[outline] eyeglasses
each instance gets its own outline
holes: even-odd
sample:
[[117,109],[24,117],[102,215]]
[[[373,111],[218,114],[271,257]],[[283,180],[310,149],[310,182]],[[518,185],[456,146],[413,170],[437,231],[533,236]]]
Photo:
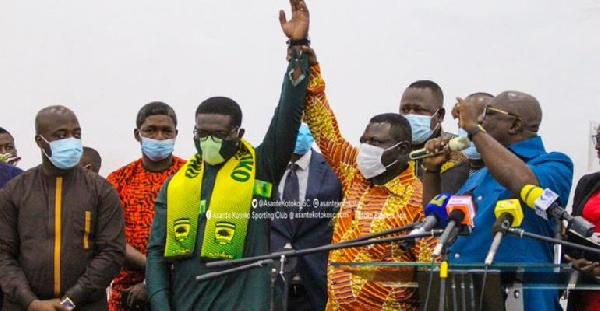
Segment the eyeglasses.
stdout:
[[228,137],[235,132],[239,131],[239,127],[237,126],[232,129],[226,132],[224,131],[220,131],[214,132],[199,130],[196,127],[194,130],[194,136],[200,141],[206,141],[210,136],[213,141],[218,143],[219,142],[226,139]]
[[521,117],[519,115],[503,110],[487,105],[485,107],[484,115],[487,116],[493,115],[496,114],[500,114],[517,118],[517,119],[521,119]]
[[592,136],[592,141],[593,141],[595,146],[596,146],[600,145],[600,136],[598,135],[592,135],[591,138]]

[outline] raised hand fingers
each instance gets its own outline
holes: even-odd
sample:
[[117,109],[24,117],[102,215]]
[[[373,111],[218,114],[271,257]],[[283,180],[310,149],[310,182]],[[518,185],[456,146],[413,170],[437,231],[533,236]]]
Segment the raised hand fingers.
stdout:
[[298,7],[299,10],[307,13],[308,15],[308,9],[306,4],[303,0],[299,0]]
[[294,12],[298,10],[299,9],[298,2],[299,4],[299,0],[291,0],[289,1],[291,6],[292,12]]
[[282,26],[286,23],[287,23],[287,21],[285,11],[281,10],[279,12],[279,21]]

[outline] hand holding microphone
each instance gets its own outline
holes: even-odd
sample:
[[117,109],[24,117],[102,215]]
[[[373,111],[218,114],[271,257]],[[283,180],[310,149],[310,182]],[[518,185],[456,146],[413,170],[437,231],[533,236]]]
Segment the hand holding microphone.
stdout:
[[441,155],[449,157],[449,151],[460,151],[466,149],[470,146],[470,140],[466,137],[458,137],[451,139],[439,137],[440,138],[436,138],[428,140],[423,149],[412,151],[409,155],[410,160],[429,158]]
[[488,266],[492,264],[502,238],[506,233],[508,228],[513,227],[519,227],[521,224],[524,217],[522,207],[518,200],[512,199],[510,200],[506,200],[498,201],[495,208],[494,213],[497,219],[492,229],[492,233],[494,238],[487,256],[484,263]]

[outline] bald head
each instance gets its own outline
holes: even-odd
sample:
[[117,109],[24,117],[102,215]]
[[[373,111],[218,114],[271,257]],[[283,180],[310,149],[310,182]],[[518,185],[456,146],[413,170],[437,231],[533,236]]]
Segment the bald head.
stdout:
[[514,91],[504,91],[492,99],[491,104],[496,107],[518,115],[523,120],[525,128],[533,132],[538,132],[542,119],[542,112],[540,104],[534,96],[522,92]]
[[494,96],[488,93],[482,92],[478,92],[468,95],[465,99],[465,101],[472,101],[483,104],[487,104]]
[[84,145],[83,149],[83,153],[79,164],[88,170],[98,173],[101,167],[102,163],[102,159],[98,151],[93,148]]
[[66,107],[61,105],[55,105],[44,108],[37,113],[35,120],[35,126],[36,134],[40,134],[42,132],[47,131],[58,123],[73,121],[77,122],[77,119],[73,111]]

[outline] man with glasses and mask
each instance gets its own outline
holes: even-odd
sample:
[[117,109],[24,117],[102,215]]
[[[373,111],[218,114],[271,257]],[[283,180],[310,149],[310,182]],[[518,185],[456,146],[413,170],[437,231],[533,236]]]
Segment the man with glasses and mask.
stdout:
[[155,200],[164,182],[173,175],[187,162],[173,155],[175,141],[178,133],[177,126],[177,118],[173,108],[164,102],[156,101],[144,105],[139,111],[136,118],[136,127],[133,132],[135,141],[140,145],[142,157],[110,174],[107,179],[119,193],[125,217],[127,245],[126,254],[126,262],[121,273],[112,283],[109,307],[110,311],[132,309],[136,306],[144,306],[148,305],[144,274],[146,266],[146,255],[151,226],[154,216],[154,206]]
[[[457,194],[471,194],[477,211],[474,221],[477,225],[469,236],[460,236],[450,250],[449,262],[454,263],[483,263],[492,242],[491,228],[496,220],[494,210],[496,203],[500,200],[520,198],[521,189],[526,185],[533,185],[551,190],[559,195],[558,205],[566,206],[573,180],[573,164],[570,158],[564,154],[555,152],[547,152],[538,133],[542,119],[542,112],[539,102],[533,96],[515,91],[506,91],[496,96],[486,105],[480,102],[459,100],[453,111],[453,116],[459,119],[459,127],[465,129],[485,163],[485,167],[470,177]],[[537,263],[550,264],[553,260],[553,248],[551,244],[528,239],[507,238],[502,241],[495,257],[496,263]],[[537,290],[525,289],[523,297],[526,310],[551,310],[560,309],[557,290]],[[550,237],[554,236],[555,224],[553,219],[545,220],[532,209],[523,207],[524,218],[520,227],[528,232]],[[448,139],[437,139],[427,144],[428,151],[435,152],[443,150],[447,151]]]
[[[407,155],[411,149],[411,129],[408,120],[397,113],[384,113],[371,118],[360,139],[361,146],[357,149],[341,136],[335,116],[328,103],[325,93],[325,86],[318,63],[311,48],[303,47],[310,56],[310,75],[305,117],[316,142],[327,161],[342,182],[344,198],[336,220],[332,243],[340,243],[387,230],[423,221],[422,184],[415,174],[413,162],[407,162]],[[415,289],[398,286],[387,286],[386,282],[415,281],[411,269],[381,268],[356,269],[332,265],[337,262],[410,262],[430,260],[433,239],[418,240],[415,246],[410,247],[397,243],[375,245],[368,247],[341,249],[330,252],[328,270],[328,302],[326,310],[418,310],[419,304]]]
[[[400,113],[410,122],[412,131],[412,146],[413,150],[422,149],[428,140],[440,137],[451,139],[457,136],[453,134],[442,131],[442,123],[445,117],[444,100],[444,95],[440,86],[436,83],[430,80],[419,80],[412,83],[407,87],[402,95],[400,103]],[[440,187],[444,193],[456,193],[462,184],[469,176],[469,168],[467,164],[468,160],[461,152],[452,152],[439,171],[431,171],[423,166],[423,160],[414,160],[416,174],[421,181],[428,174],[435,174],[441,177]],[[423,203],[430,202],[424,196]]]
[[82,155],[81,130],[77,118],[71,110],[63,106],[51,106],[40,110],[35,119],[35,140],[42,153],[42,164],[16,177],[0,190],[0,282],[5,295],[2,309],[9,310],[102,310],[107,309],[106,288],[118,273],[125,259],[125,240],[123,215],[117,192],[108,182],[96,174],[89,174],[78,164]]
[[[268,269],[253,269],[201,282],[196,282],[196,276],[216,271],[206,267],[206,262],[218,260],[228,260],[267,254],[269,250],[270,230],[270,218],[267,212],[272,211],[271,201],[276,199],[276,185],[282,178],[294,149],[303,109],[306,92],[308,66],[306,56],[294,48],[293,56],[285,73],[281,96],[270,125],[261,145],[255,148],[243,139],[242,114],[240,106],[232,99],[225,97],[210,97],[197,106],[195,117],[194,141],[197,152],[162,188],[155,203],[155,217],[149,237],[146,279],[152,310],[268,310],[270,299],[270,278]],[[284,13],[280,12],[281,25],[292,46],[308,41],[308,11],[303,0],[291,0],[293,18],[287,22]]]

